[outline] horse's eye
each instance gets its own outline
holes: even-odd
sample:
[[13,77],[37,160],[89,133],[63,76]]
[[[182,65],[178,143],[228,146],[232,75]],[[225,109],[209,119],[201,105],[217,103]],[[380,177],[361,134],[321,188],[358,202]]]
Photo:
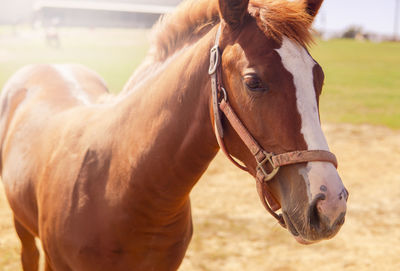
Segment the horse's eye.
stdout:
[[256,74],[248,74],[243,77],[243,79],[244,83],[249,90],[252,91],[257,91],[259,92],[268,90],[268,88]]

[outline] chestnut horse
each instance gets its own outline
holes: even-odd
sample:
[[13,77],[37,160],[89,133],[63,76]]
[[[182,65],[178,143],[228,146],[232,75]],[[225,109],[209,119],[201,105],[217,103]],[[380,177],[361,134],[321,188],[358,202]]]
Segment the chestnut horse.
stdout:
[[[320,126],[318,104],[324,77],[322,69],[308,53],[307,46],[311,41],[310,26],[323,0],[294,1],[274,0],[199,0],[186,2],[173,14],[165,17],[155,28],[155,39],[147,59],[131,78],[122,93],[116,97],[109,95],[105,84],[94,72],[77,65],[33,65],[18,71],[5,85],[1,99],[0,137],[1,147],[1,176],[9,203],[13,211],[15,227],[22,244],[21,258],[24,270],[38,270],[39,253],[35,244],[35,237],[40,238],[44,250],[47,270],[177,270],[193,235],[189,193],[222,146],[230,158],[235,156],[257,180],[261,198],[266,206],[300,243],[310,243],[331,238],[338,232],[344,220],[348,195],[336,170],[336,162],[329,149]],[[273,213],[282,205],[282,217]]]

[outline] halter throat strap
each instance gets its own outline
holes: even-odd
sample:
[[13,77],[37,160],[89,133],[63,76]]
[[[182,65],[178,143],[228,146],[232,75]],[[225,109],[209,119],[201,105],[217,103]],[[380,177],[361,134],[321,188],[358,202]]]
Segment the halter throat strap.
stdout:
[[230,124],[254,157],[257,164],[255,177],[257,185],[257,190],[262,203],[267,211],[284,227],[286,227],[282,216],[275,213],[281,208],[279,203],[272,194],[269,187],[268,182],[274,178],[282,166],[311,162],[311,161],[328,162],[333,164],[337,168],[337,160],[334,154],[328,151],[322,150],[303,150],[277,154],[264,150],[258,142],[254,138],[239,118],[229,103],[227,93],[223,86],[222,79],[222,69],[221,60],[222,52],[219,47],[219,42],[222,29],[221,23],[218,28],[214,45],[210,51],[210,61],[209,74],[211,78],[212,100],[214,123],[214,127],[217,141],[222,151],[236,166],[245,171],[250,171],[247,167],[240,164],[230,155],[224,144],[224,131],[221,119],[222,112]]

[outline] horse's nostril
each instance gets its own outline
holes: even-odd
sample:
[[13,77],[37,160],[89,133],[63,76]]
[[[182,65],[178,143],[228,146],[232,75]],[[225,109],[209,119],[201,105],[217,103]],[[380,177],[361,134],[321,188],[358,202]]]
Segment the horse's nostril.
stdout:
[[347,189],[345,188],[343,188],[341,192],[339,194],[339,200],[342,200],[344,198],[345,201],[347,202],[349,195],[349,193]]
[[316,229],[318,229],[320,225],[320,217],[318,208],[318,204],[320,201],[325,200],[326,196],[325,195],[321,193],[316,196],[313,201],[310,205],[309,210],[309,216],[310,226],[311,226]]
[[345,187],[345,197],[346,203],[349,197],[349,193],[347,189]]

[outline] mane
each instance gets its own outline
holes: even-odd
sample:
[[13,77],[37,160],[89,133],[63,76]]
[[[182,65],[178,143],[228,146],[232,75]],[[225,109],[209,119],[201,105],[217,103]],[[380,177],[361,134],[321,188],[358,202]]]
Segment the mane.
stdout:
[[309,46],[313,41],[313,37],[311,27],[314,18],[306,12],[306,6],[305,1],[274,0],[252,0],[249,8],[250,14],[255,17],[260,28],[263,29],[266,36],[274,39],[280,42],[284,36],[296,42],[302,46],[305,47]]
[[[218,0],[185,0],[173,13],[163,16],[153,28],[152,35],[152,44],[149,55],[154,62],[162,62],[167,58],[185,45],[194,42],[210,30],[215,24],[219,23],[219,15]],[[281,42],[283,37],[285,36],[303,46],[306,47],[313,42],[311,31],[312,18],[306,11],[305,1],[273,0],[250,0],[249,8],[249,12],[256,20],[258,25],[264,32],[266,36]]]
[[178,6],[174,12],[163,16],[153,28],[152,33],[152,46],[150,49],[150,54],[154,61],[162,61],[189,42],[199,38],[211,29],[211,27],[219,22],[218,0],[186,0]]

